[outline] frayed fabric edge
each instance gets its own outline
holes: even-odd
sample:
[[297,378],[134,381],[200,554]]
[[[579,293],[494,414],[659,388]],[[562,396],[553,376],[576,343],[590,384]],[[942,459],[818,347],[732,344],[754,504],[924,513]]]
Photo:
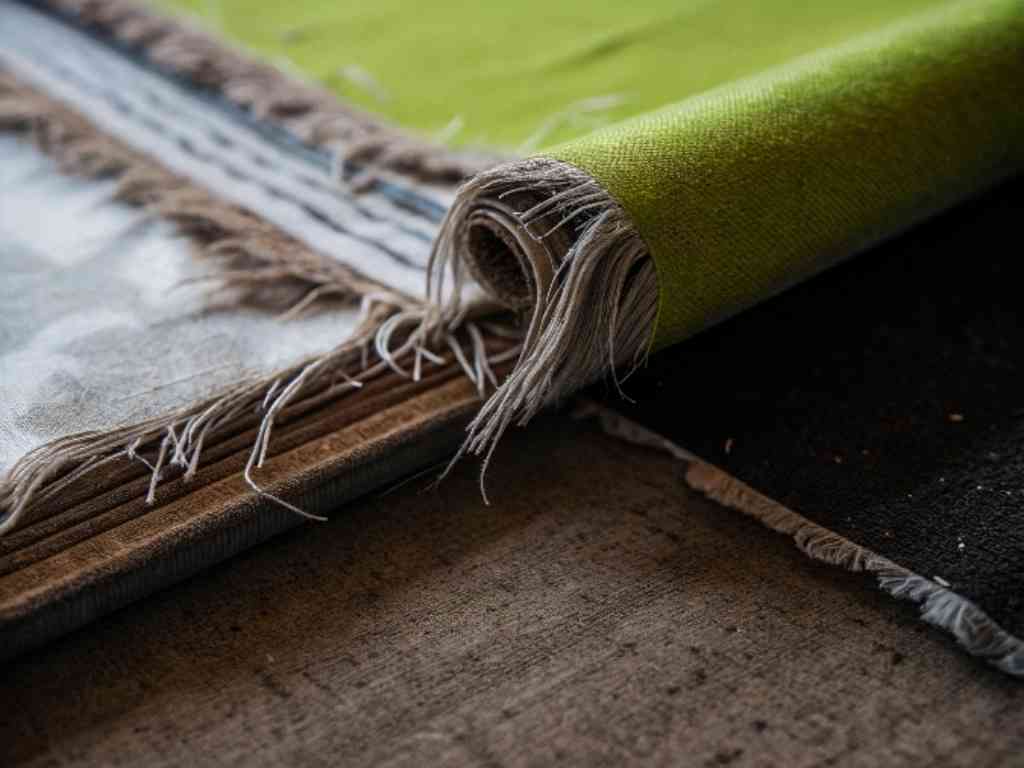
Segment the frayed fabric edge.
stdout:
[[258,433],[243,475],[252,490],[301,516],[312,517],[294,505],[265,493],[252,476],[264,463],[275,423],[290,413],[336,399],[379,376],[392,374],[418,382],[427,371],[450,365],[462,370],[482,395],[497,380],[492,368],[519,355],[518,339],[506,329],[468,318],[441,327],[437,313],[312,251],[253,214],[218,199],[102,133],[76,113],[0,71],[0,129],[28,137],[64,171],[84,177],[116,179],[115,199],[171,222],[194,242],[199,256],[218,264],[208,277],[219,288],[232,290],[232,303],[280,301],[281,288],[290,282],[302,292],[297,301],[290,298],[282,317],[296,315],[329,298],[361,306],[357,333],[334,349],[265,378],[240,382],[215,398],[159,417],[108,432],[73,435],[38,448],[17,461],[0,481],[0,536],[31,516],[32,509],[51,500],[94,471],[116,461],[140,461],[151,474],[146,503],[156,503],[158,484],[174,471],[190,481],[197,472],[204,446],[243,421],[258,415]]
[[512,371],[486,401],[467,429],[467,438],[452,464],[464,455],[482,456],[481,491],[487,501],[484,479],[488,463],[503,433],[511,424],[526,425],[541,409],[555,404],[603,376],[612,375],[616,386],[646,360],[658,310],[658,285],[653,259],[627,213],[595,179],[572,165],[549,158],[539,157],[505,164],[479,174],[459,188],[456,199],[443,222],[428,265],[428,301],[438,314],[430,322],[441,328],[457,325],[469,309],[463,298],[473,276],[496,301],[529,317],[520,355]]
[[366,112],[340,102],[333,94],[231,46],[184,20],[158,13],[137,0],[33,0],[32,4],[49,9],[89,29],[96,30],[139,52],[155,65],[200,86],[216,90],[222,97],[252,114],[256,119],[273,121],[304,142],[329,151],[334,158],[337,177],[356,191],[371,187],[381,171],[390,171],[426,183],[452,185],[506,159],[491,152],[458,150],[414,136]]
[[335,260],[323,257],[253,213],[222,200],[94,127],[90,122],[71,109],[0,69],[0,130],[24,136],[55,161],[62,172],[86,178],[113,178],[117,182],[113,200],[138,207],[153,217],[169,221],[193,242],[199,256],[216,266],[208,280],[219,291],[232,291],[232,301],[276,307],[289,318],[326,299],[353,302],[368,294],[386,296],[387,301],[401,307],[411,302],[375,282],[367,279]]
[[[75,434],[42,446],[18,460],[0,483],[0,536],[16,527],[36,507],[50,501],[92,472],[115,462],[140,462],[150,476],[146,505],[157,504],[159,484],[173,476],[190,482],[199,470],[204,448],[222,435],[255,419],[257,431],[242,475],[252,492],[306,519],[325,520],[263,490],[253,475],[267,460],[274,428],[284,420],[337,400],[378,378],[391,374],[405,380],[420,381],[425,375],[448,365],[460,369],[482,394],[495,375],[491,368],[519,355],[518,345],[495,351],[480,342],[484,332],[479,324],[468,322],[456,330],[436,329],[424,324],[424,308],[400,309],[369,296],[364,297],[359,330],[335,349],[267,377],[239,383],[213,399],[147,421],[107,432]],[[442,350],[431,344],[441,337]]]
[[686,450],[616,412],[591,401],[583,401],[573,414],[577,419],[596,419],[605,433],[630,443],[665,452],[686,464],[685,481],[690,488],[724,506],[750,516],[774,531],[790,536],[800,550],[813,559],[856,572],[870,573],[876,578],[878,586],[889,595],[916,603],[924,621],[951,634],[968,653],[983,659],[1003,672],[1018,677],[1024,677],[1024,642],[1002,628],[978,606],[970,600],[945,587],[859,545],[815,523],[764,495]]
[[[450,346],[445,339],[462,327],[470,333],[473,353],[479,359],[484,337],[470,321],[494,310],[471,285],[470,275],[478,279],[498,303],[530,317],[515,366],[500,386],[487,364],[466,366],[464,355],[456,354],[460,366],[495,389],[468,427],[467,438],[452,464],[466,454],[482,456],[481,489],[489,460],[503,433],[512,423],[524,425],[543,408],[555,404],[602,376],[611,375],[619,386],[619,368],[635,369],[647,356],[658,307],[657,277],[648,249],[624,210],[596,180],[569,164],[542,157],[495,166],[496,157],[468,158],[440,147],[420,148],[412,138],[265,64],[254,61],[189,26],[149,12],[132,0],[37,0],[41,4],[138,50],[154,64],[211,89],[260,118],[274,120],[303,141],[333,150],[343,166],[363,163],[371,183],[376,169],[384,168],[441,184],[469,176],[436,237],[428,271],[427,302],[415,334],[435,349]],[[275,278],[296,268],[292,259],[275,260],[264,282],[250,266],[226,272],[241,284],[272,285]],[[476,235],[484,230],[503,245],[496,261],[482,258]],[[298,309],[332,291],[329,285],[314,281]],[[518,272],[525,283],[509,291],[500,278]],[[172,216],[182,207],[174,204],[163,215]],[[96,166],[91,156],[77,164]],[[105,164],[109,152],[95,152]],[[234,254],[237,242],[223,248]],[[496,263],[508,258],[511,269]]]

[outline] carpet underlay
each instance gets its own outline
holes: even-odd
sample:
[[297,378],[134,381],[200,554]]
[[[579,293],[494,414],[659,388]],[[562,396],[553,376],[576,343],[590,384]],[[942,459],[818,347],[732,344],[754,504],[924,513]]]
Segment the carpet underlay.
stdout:
[[[384,103],[379,81],[322,46],[322,31],[274,32],[315,82],[227,43],[234,39],[266,55],[278,45],[261,36],[277,11],[242,22],[233,4],[218,27],[204,32],[126,0],[21,0],[0,7],[0,129],[0,270],[0,624],[6,657],[59,635],[368,491],[448,459],[482,458],[481,493],[504,432],[605,377],[588,395],[609,431],[687,460],[689,485],[792,536],[810,556],[876,574],[883,589],[921,604],[922,616],[1007,673],[1024,676],[1024,370],[1015,231],[1024,208],[1023,13],[1009,0],[915,1],[823,8],[821,39],[808,19],[774,42],[761,35],[738,70],[732,57],[749,31],[737,17],[768,30],[772,11],[742,2],[669,14],[659,3],[635,29],[598,14],[578,56],[545,64],[537,103],[514,120],[492,111],[494,136],[519,138],[523,155],[554,137],[573,141],[513,160],[501,148],[470,151],[403,131],[432,128],[440,113],[410,100],[381,110],[401,127],[338,100],[338,73]],[[676,40],[699,34],[703,24],[731,28],[718,49],[702,51],[709,76],[654,83]],[[642,97],[629,107],[585,90],[619,56]],[[528,73],[495,59],[491,87],[466,114],[479,117],[511,80],[526,82]],[[350,49],[391,78],[383,44]],[[460,99],[481,88],[471,77],[451,84]],[[310,1],[296,18],[301,27],[325,9]],[[330,21],[354,34],[362,27],[339,11]],[[469,45],[459,68],[489,56]],[[569,36],[570,14],[547,33]],[[503,11],[482,11],[476,22],[501,21]],[[424,32],[413,23],[388,44]]]

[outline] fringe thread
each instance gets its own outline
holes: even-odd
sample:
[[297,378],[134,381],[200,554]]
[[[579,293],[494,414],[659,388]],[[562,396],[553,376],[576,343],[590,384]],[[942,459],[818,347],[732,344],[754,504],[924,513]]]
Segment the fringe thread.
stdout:
[[[654,265],[646,245],[622,208],[593,178],[571,165],[546,158],[535,158],[503,165],[477,175],[461,187],[436,240],[428,270],[428,298],[441,317],[440,326],[457,324],[469,308],[463,300],[470,274],[508,308],[531,314],[519,358],[510,374],[489,398],[468,427],[468,436],[455,460],[466,454],[483,455],[480,487],[486,501],[484,475],[497,443],[510,424],[525,425],[541,408],[555,403],[605,375],[611,375],[621,394],[621,382],[646,359],[658,307],[658,288]],[[444,285],[447,274],[453,275],[453,287]],[[622,378],[616,371],[624,365],[628,370]]]
[[[155,504],[158,484],[173,467],[188,481],[195,476],[204,446],[255,412],[261,419],[255,443],[244,472],[251,489],[266,496],[252,476],[264,463],[274,425],[288,412],[340,397],[375,377],[392,374],[419,381],[426,366],[458,365],[482,394],[497,380],[492,367],[510,359],[520,352],[514,334],[482,322],[468,320],[442,328],[436,313],[311,251],[246,210],[226,204],[98,131],[74,112],[24,86],[5,73],[0,73],[0,128],[28,135],[67,172],[89,177],[113,177],[118,182],[115,198],[171,221],[196,242],[199,254],[219,264],[208,278],[234,293],[232,301],[255,300],[280,302],[283,286],[301,289],[299,300],[291,290],[284,316],[292,316],[329,297],[361,305],[360,330],[335,349],[265,379],[242,382],[214,400],[108,433],[73,435],[39,448],[20,459],[0,482],[0,535],[12,529],[29,513],[101,466],[123,460],[143,462],[151,476],[146,503]],[[305,518],[311,515],[280,498],[271,499]]]
[[333,152],[339,177],[357,189],[371,186],[380,170],[389,170],[424,182],[451,185],[505,159],[488,152],[456,151],[408,134],[370,114],[341,103],[333,94],[234,48],[182,20],[162,15],[135,0],[45,0],[45,4],[74,20],[134,48],[161,67],[199,85],[217,90],[225,99],[249,111],[257,119],[275,121],[304,142]]

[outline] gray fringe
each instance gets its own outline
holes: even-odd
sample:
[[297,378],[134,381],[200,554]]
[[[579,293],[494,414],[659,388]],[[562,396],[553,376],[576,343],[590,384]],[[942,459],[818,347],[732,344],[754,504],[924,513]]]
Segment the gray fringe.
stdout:
[[425,308],[402,308],[382,302],[372,295],[365,297],[359,330],[335,349],[265,378],[240,383],[215,398],[150,420],[101,434],[88,433],[66,437],[41,447],[21,458],[0,482],[0,536],[17,526],[23,518],[31,519],[31,512],[100,467],[116,462],[141,462],[151,474],[146,503],[155,504],[159,484],[172,474],[190,482],[197,472],[204,447],[256,416],[259,426],[244,472],[245,481],[254,492],[301,516],[312,519],[322,519],[260,489],[253,474],[265,464],[274,428],[281,420],[345,396],[370,381],[388,374],[419,382],[427,371],[455,365],[482,391],[495,378],[492,367],[519,354],[518,346],[497,347],[483,343],[485,325],[468,321],[457,330],[431,326]]
[[950,633],[970,654],[980,657],[1002,671],[1014,676],[1024,677],[1024,642],[1007,632],[974,603],[948,588],[915,573],[815,523],[761,494],[749,486],[673,443],[611,410],[589,402],[577,409],[576,415],[581,418],[597,418],[602,429],[608,434],[632,443],[666,452],[687,464],[685,480],[690,487],[722,505],[749,515],[771,529],[792,537],[798,548],[811,558],[852,571],[873,573],[880,588],[894,597],[911,601],[919,605],[923,620]]
[[[535,158],[503,165],[477,175],[461,187],[436,240],[429,267],[428,299],[441,315],[441,325],[456,325],[474,305],[464,299],[471,274],[493,298],[511,310],[530,313],[521,354],[512,371],[485,403],[468,428],[468,436],[456,459],[467,454],[482,455],[481,490],[485,471],[498,440],[510,424],[524,425],[539,411],[607,374],[619,385],[621,380],[616,372],[620,367],[635,368],[645,360],[653,331],[658,302],[657,276],[648,249],[623,209],[593,178],[571,165],[547,158]],[[454,285],[444,284],[450,274]]]
[[115,200],[142,208],[154,217],[168,220],[193,242],[199,256],[211,262],[210,282],[231,295],[231,301],[273,306],[292,317],[324,298],[355,302],[366,294],[388,295],[388,300],[397,305],[409,302],[334,260],[320,255],[256,215],[220,199],[100,131],[73,110],[21,82],[10,73],[0,70],[0,130],[24,135],[56,161],[63,172],[89,178],[116,178]]
[[[333,350],[264,379],[240,382],[215,399],[107,433],[73,435],[41,447],[21,458],[0,481],[0,535],[14,528],[37,508],[99,468],[120,461],[140,461],[151,473],[146,503],[155,503],[158,485],[173,470],[189,481],[196,474],[204,447],[252,417],[259,416],[259,429],[244,475],[251,489],[266,496],[252,476],[264,463],[274,425],[290,413],[341,397],[380,375],[391,374],[419,381],[426,366],[458,366],[482,393],[496,378],[492,368],[518,354],[516,339],[492,325],[467,320],[457,326],[440,326],[438,314],[312,251],[249,212],[219,200],[102,133],[72,111],[0,72],[0,129],[27,134],[67,172],[89,177],[114,177],[118,184],[115,198],[173,222],[196,243],[198,255],[215,261],[219,268],[210,272],[210,280],[233,293],[228,302],[280,300],[283,288],[299,288],[286,292],[285,316],[293,316],[328,297],[362,305],[360,330]],[[310,515],[284,500],[268,497],[301,516]]]
[[218,90],[223,97],[251,112],[256,118],[274,121],[302,140],[333,152],[339,177],[357,189],[371,185],[380,170],[388,170],[426,182],[453,184],[505,159],[484,151],[457,151],[411,135],[373,115],[341,103],[333,94],[229,45],[181,19],[160,14],[138,0],[45,0],[46,4],[92,28],[99,29],[122,42],[137,47],[152,62],[197,84]]

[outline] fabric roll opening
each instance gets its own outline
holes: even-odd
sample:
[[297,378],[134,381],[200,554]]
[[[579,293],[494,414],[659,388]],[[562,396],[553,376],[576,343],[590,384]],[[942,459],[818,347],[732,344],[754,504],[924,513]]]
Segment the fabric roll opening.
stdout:
[[[467,308],[460,289],[468,271],[492,298],[511,310],[530,316],[517,365],[483,406],[468,428],[468,437],[459,455],[488,453],[481,472],[505,429],[513,422],[524,424],[546,405],[625,365],[639,365],[649,347],[658,304],[657,278],[649,250],[621,206],[583,170],[551,158],[539,157],[503,165],[478,175],[462,187],[443,224],[433,250],[428,275],[428,298],[441,312],[446,324],[457,323]],[[446,292],[444,279],[450,270],[457,289]]]

